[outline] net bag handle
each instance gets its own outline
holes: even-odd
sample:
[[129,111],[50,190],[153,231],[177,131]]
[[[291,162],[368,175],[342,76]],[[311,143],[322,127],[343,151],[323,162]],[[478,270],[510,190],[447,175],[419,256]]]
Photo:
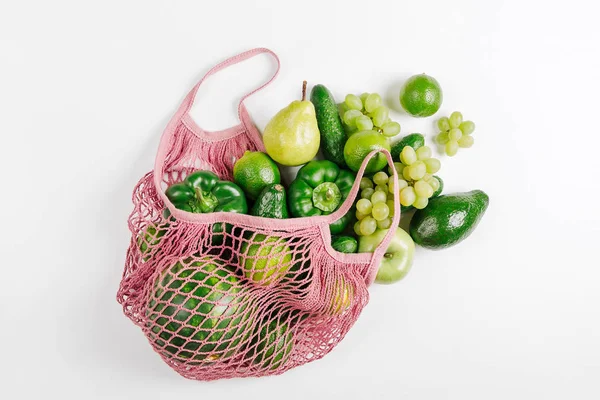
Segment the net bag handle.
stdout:
[[228,67],[239,63],[260,54],[269,54],[275,59],[277,67],[273,75],[263,84],[242,97],[238,105],[238,116],[241,122],[245,111],[244,100],[267,86],[276,78],[279,73],[280,67],[280,61],[277,55],[272,50],[265,48],[255,48],[239,54],[228,59],[216,65],[207,72],[203,77],[190,91],[186,97],[186,108],[185,113],[189,112],[194,103],[198,90],[202,83],[210,76]]
[[[370,160],[379,153],[384,154],[387,160],[388,165],[392,172],[394,187],[394,213],[391,226],[384,238],[373,254],[372,260],[379,260],[384,254],[395,232],[394,227],[398,227],[400,220],[401,213],[398,186],[398,174],[394,166],[393,158],[387,149],[377,149],[370,152],[363,161],[359,170],[356,175],[355,181],[352,188],[341,207],[327,216],[327,223],[333,223],[349,212],[354,203],[354,200],[357,195],[360,188],[360,182],[365,172],[365,170]],[[377,269],[372,267],[370,275],[367,280],[367,284],[371,284],[374,280]]]
[[[164,165],[170,146],[172,137],[178,124],[183,116],[187,115],[193,104],[198,90],[202,83],[209,77],[219,71],[227,67],[238,63],[260,54],[269,54],[275,59],[277,66],[275,72],[265,83],[243,96],[240,101],[238,107],[238,115],[242,124],[245,124],[247,112],[243,103],[245,99],[269,85],[278,75],[280,68],[280,62],[278,57],[272,50],[265,48],[255,48],[232,57],[218,64],[209,70],[197,84],[192,88],[183,101],[178,110],[167,126],[161,137],[155,160],[154,171],[154,183],[157,191],[165,203],[171,208],[170,203],[163,192],[161,185]],[[256,130],[248,130],[249,134],[254,134],[253,140],[258,143],[262,143],[262,140]]]

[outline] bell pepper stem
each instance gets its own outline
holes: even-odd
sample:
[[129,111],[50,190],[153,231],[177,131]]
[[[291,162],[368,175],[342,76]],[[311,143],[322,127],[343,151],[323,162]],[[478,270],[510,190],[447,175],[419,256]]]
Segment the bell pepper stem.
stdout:
[[335,194],[331,188],[328,188],[326,191],[325,196],[328,201],[332,200],[334,198]]
[[216,208],[217,204],[216,199],[212,198],[210,194],[209,195],[205,195],[200,188],[196,187],[195,189],[197,201],[197,203],[202,213],[210,213]]

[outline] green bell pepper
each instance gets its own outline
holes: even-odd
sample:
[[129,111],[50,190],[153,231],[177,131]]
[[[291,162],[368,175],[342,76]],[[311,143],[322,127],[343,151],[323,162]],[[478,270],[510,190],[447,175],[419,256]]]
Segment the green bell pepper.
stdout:
[[194,213],[230,212],[243,213],[248,213],[248,206],[246,198],[241,188],[237,185],[231,182],[225,181],[221,181],[217,175],[209,171],[201,170],[193,173],[186,177],[183,182],[176,183],[168,187],[165,193],[166,195],[176,208]]
[[[341,206],[348,195],[355,180],[355,175],[351,172],[340,168],[333,162],[326,160],[311,161],[302,167],[298,172],[296,178],[291,184],[288,190],[288,204],[290,213],[295,217],[307,217],[331,214]],[[341,233],[352,219],[352,211],[330,225],[331,234]]]

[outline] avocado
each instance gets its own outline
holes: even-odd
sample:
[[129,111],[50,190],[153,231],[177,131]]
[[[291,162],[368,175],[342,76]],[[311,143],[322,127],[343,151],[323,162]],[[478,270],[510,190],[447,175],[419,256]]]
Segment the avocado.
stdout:
[[[433,194],[431,198],[433,198],[437,197],[441,194],[443,190],[444,184],[443,180],[438,176],[434,175],[433,177],[437,179],[440,185],[439,186],[438,190],[436,190]],[[411,205],[409,206],[405,206],[401,205],[401,212],[406,212],[413,209],[415,208]]]
[[399,160],[400,153],[405,146],[411,146],[415,150],[420,147],[424,146],[425,142],[424,136],[418,133],[413,133],[404,137],[397,142],[391,145],[391,154],[394,160]]
[[326,159],[335,163],[342,168],[346,167],[346,163],[344,159],[344,147],[347,139],[341,119],[338,111],[338,107],[331,92],[323,85],[314,85],[311,91],[310,99],[315,108],[317,122],[321,137],[321,148],[323,155]]
[[345,235],[332,235],[332,241],[331,246],[337,251],[343,253],[356,253],[358,248],[358,244],[357,240],[353,237]]
[[431,249],[442,249],[455,245],[468,237],[476,227],[484,214],[489,204],[489,196],[481,190],[474,190],[469,192],[445,195],[430,199],[428,206],[421,210],[416,211],[410,223],[409,230],[411,236],[418,245]]
[[268,185],[261,191],[251,211],[252,215],[261,217],[270,218],[285,219],[289,216],[287,207],[286,194],[283,185],[277,183]]

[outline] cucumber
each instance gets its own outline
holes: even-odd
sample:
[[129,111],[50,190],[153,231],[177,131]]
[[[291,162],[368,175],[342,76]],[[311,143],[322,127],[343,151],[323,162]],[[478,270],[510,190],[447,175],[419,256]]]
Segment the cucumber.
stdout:
[[391,145],[391,154],[393,159],[398,161],[400,153],[405,146],[411,146],[415,150],[420,147],[424,146],[425,142],[424,136],[418,133],[413,133],[404,137],[397,142]]
[[335,235],[332,237],[332,241],[331,245],[336,251],[344,253],[356,253],[358,248],[358,244],[357,240],[353,237],[344,235],[339,236]]
[[338,107],[331,92],[323,85],[314,85],[311,91],[310,99],[315,108],[317,122],[321,137],[321,148],[323,155],[326,159],[335,163],[340,167],[346,167],[344,156],[344,146],[346,142],[346,134],[338,111]]
[[[438,190],[435,191],[430,199],[440,196],[442,192],[444,187],[444,183],[442,179],[438,176],[434,175],[433,177],[437,179],[438,180],[440,185],[439,186]],[[415,208],[411,205],[409,206],[405,206],[401,205],[401,212],[405,212],[413,209]]]
[[285,219],[289,217],[287,206],[286,195],[283,185],[279,184],[270,184],[263,189],[259,195],[251,211],[251,215],[268,218]]

